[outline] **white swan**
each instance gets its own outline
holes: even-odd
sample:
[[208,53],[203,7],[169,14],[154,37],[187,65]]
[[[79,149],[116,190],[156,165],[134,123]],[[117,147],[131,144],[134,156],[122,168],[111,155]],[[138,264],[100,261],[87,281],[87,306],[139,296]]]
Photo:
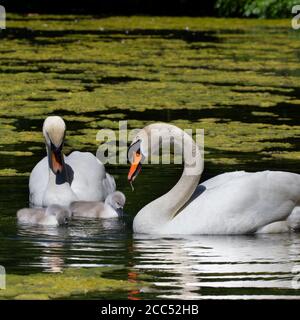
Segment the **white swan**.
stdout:
[[105,202],[88,202],[78,201],[74,202],[70,205],[70,209],[74,217],[103,218],[101,219],[116,218],[123,214],[122,213],[123,208],[125,204],[126,199],[124,193],[117,191],[110,194],[106,197]]
[[[245,171],[224,173],[198,185],[203,168],[203,163],[199,149],[191,137],[175,126],[167,124],[160,123],[147,126],[136,135],[128,151],[128,158],[132,164],[127,178],[131,183],[139,172],[142,161],[148,157],[149,138],[151,133],[152,154],[159,146],[159,136],[163,144],[172,140],[174,144],[174,149],[181,149],[181,142],[184,138],[184,168],[183,173],[179,181],[169,192],[150,203],[140,210],[134,219],[133,228],[135,233],[158,234],[241,234],[271,232],[283,232],[300,228],[300,175],[288,172],[272,171],[249,173]],[[193,149],[193,153],[185,151]]]
[[48,226],[52,226],[64,225],[68,224],[72,216],[72,214],[69,208],[56,205],[51,205],[46,208],[26,208],[18,210],[17,214],[17,218],[19,223],[43,225]]
[[30,196],[30,202],[31,206],[47,207],[52,204],[57,204],[67,206],[74,201],[103,201],[109,193],[113,192],[116,188],[114,178],[105,172],[104,166],[93,154],[86,152],[73,152],[68,156],[64,156],[62,152],[66,128],[63,119],[57,116],[50,116],[44,121],[43,128],[43,133],[46,143],[47,157],[43,158],[35,167],[31,173],[29,182]]

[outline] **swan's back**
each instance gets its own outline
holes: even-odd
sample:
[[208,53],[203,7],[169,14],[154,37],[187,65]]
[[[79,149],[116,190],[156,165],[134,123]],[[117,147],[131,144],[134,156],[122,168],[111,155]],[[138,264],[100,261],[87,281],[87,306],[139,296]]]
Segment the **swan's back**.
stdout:
[[[106,174],[104,166],[92,153],[75,151],[68,156],[64,157],[69,180],[72,191],[76,194],[77,198],[82,201],[103,201],[109,193],[115,192],[116,186],[114,178],[107,173]],[[43,206],[44,195],[48,185],[49,179],[49,171],[48,158],[44,157],[34,168],[31,173],[29,181],[30,197],[30,202],[31,206]]]
[[262,172],[227,175],[227,182],[224,176],[218,181],[206,181],[207,190],[205,190],[187,206],[168,224],[163,228],[163,232],[167,232],[193,234],[238,234],[255,232],[259,228],[275,221],[285,220],[300,202],[300,175],[292,173],[276,171],[266,171]]
[[205,187],[206,189],[210,189],[215,187],[219,187],[225,183],[226,183],[232,180],[246,175],[251,174],[251,173],[243,171],[235,171],[233,172],[229,172],[218,175],[212,178],[207,180],[200,184],[200,185]]
[[66,164],[70,166],[72,170],[73,175],[71,183],[71,187],[77,196],[79,200],[86,201],[100,201],[105,199],[107,192],[103,186],[103,182],[106,178],[106,174],[104,166],[92,153],[75,151],[65,158]]
[[23,208],[25,209],[20,209],[17,213],[17,218],[19,223],[25,224],[38,225],[58,225],[57,220],[55,215],[47,215],[46,213],[46,209],[44,208]]
[[75,217],[96,218],[114,218],[118,217],[118,215],[116,211],[109,205],[102,202],[97,202],[95,201],[91,202],[79,201],[75,201],[77,202],[73,202],[70,206],[70,210],[72,211],[72,215]]
[[80,201],[75,201],[77,202],[73,202],[70,206],[70,209],[74,217],[79,217],[94,218],[99,217],[99,216],[104,209],[104,203],[102,202],[98,202],[94,201],[90,202]]

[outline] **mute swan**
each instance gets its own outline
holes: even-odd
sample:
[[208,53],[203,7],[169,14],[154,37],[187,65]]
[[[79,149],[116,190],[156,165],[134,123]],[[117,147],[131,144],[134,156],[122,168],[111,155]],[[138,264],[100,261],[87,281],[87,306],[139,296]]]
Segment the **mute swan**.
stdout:
[[51,205],[46,208],[28,208],[20,209],[17,213],[17,218],[19,223],[33,224],[44,225],[63,225],[68,224],[71,218],[72,214],[69,208],[56,205]]
[[110,194],[106,197],[105,202],[87,202],[79,201],[73,202],[70,206],[71,211],[73,216],[78,217],[100,218],[104,219],[111,218],[115,218],[119,217],[122,213],[123,208],[125,204],[126,199],[124,193],[117,191]]
[[[160,138],[162,144],[173,141],[174,147],[181,150],[181,141],[184,140],[183,156],[184,162],[184,168],[182,176],[175,186],[167,193],[147,205],[139,211],[134,220],[133,225],[134,232],[150,234],[241,234],[271,232],[283,232],[300,228],[300,174],[276,171],[267,171],[252,173],[241,171],[221,174],[198,185],[203,168],[203,162],[199,148],[190,136],[175,126],[162,123],[148,125],[142,130],[138,132],[128,150],[128,156],[131,166],[128,176],[129,183],[134,180],[141,168],[141,163],[148,157],[150,142],[150,132],[151,136],[152,155],[159,147]],[[187,151],[192,149],[193,153]]]
[[64,156],[62,152],[64,141],[66,128],[64,120],[60,117],[56,116],[50,116],[44,121],[43,128],[43,133],[46,143],[47,157],[43,158],[35,167],[31,173],[29,182],[30,196],[30,202],[31,206],[46,207],[52,204],[57,204],[67,206],[74,201],[103,201],[109,193],[113,192],[116,188],[114,178],[105,172],[104,166],[93,154],[86,152],[73,152],[68,156]]

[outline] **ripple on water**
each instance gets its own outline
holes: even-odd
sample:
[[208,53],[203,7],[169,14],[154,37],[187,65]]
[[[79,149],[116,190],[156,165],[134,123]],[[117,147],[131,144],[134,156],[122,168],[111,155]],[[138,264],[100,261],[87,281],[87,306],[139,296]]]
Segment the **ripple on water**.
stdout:
[[136,252],[134,269],[138,272],[148,272],[154,275],[160,273],[154,282],[157,289],[157,295],[162,298],[196,299],[213,298],[253,298],[257,297],[264,298],[278,298],[287,295],[300,298],[300,291],[292,288],[293,268],[300,264],[297,252],[300,248],[300,236],[278,235],[271,236],[198,236],[174,238],[173,239],[135,237],[134,247]]

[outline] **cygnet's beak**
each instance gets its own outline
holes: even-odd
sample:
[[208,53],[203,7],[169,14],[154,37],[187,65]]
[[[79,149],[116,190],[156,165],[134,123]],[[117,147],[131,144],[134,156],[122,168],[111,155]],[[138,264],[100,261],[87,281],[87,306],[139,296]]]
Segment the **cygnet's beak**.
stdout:
[[117,212],[119,217],[123,216],[123,207],[120,207],[116,209],[116,213]]

